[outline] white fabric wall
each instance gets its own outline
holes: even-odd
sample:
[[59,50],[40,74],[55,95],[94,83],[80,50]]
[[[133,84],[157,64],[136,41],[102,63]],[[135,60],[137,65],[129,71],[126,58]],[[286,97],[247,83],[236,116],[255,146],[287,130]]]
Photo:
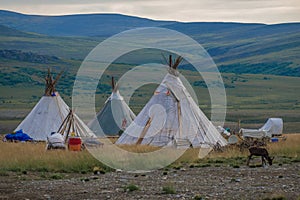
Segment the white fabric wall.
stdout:
[[18,126],[15,131],[23,129],[23,132],[27,134],[35,140],[42,141],[46,141],[48,136],[52,132],[57,132],[64,119],[68,114],[69,108],[57,92],[55,96],[43,96],[40,100],[26,117]]
[[[178,77],[168,73],[150,100],[142,110],[131,125],[126,129],[117,142],[117,144],[136,144],[144,131],[146,134],[141,143],[156,146],[164,146],[173,142],[186,140],[195,147],[214,145],[218,142],[222,147],[228,143],[220,134],[196,104]],[[147,122],[150,117],[151,121],[149,128],[145,128]]]

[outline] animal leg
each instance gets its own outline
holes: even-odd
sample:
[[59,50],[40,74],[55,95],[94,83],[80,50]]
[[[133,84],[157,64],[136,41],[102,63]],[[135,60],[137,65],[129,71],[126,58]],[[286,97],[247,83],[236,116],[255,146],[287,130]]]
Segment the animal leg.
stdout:
[[262,165],[264,168],[265,164],[265,161],[264,156],[261,156],[262,161]]

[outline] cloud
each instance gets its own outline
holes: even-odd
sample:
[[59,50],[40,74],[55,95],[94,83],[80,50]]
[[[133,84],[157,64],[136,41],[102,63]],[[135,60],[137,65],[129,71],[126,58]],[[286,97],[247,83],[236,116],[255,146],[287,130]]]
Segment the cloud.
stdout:
[[208,1],[200,0],[190,0],[186,1],[180,0],[165,1],[157,0],[100,0],[87,0],[83,2],[82,0],[43,0],[45,1],[37,0],[19,0],[15,1],[7,0],[1,0],[1,8],[29,14],[54,15],[86,13],[119,13],[155,19],[185,21],[224,21],[247,22],[276,23],[291,22],[300,21],[300,2],[297,0],[236,0],[212,0]]

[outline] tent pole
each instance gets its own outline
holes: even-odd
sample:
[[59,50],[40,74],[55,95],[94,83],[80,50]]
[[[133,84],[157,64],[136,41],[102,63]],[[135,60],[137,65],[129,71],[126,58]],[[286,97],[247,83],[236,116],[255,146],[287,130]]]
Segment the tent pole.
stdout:
[[70,116],[70,112],[68,115],[63,121],[57,132],[60,132],[62,127],[63,127],[64,124],[65,126],[65,123],[69,117]]
[[68,123],[68,128],[66,137],[65,142],[67,141],[70,131],[72,123],[72,116],[71,118],[72,114],[70,111],[70,117],[67,123]]
[[140,136],[138,139],[139,140],[135,143],[137,144],[141,144],[150,126],[152,119],[151,121],[151,117],[150,116]]

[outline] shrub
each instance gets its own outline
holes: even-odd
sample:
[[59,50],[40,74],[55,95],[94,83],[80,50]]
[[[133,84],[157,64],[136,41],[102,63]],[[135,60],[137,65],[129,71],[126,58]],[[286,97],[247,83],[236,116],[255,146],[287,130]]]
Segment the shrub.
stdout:
[[54,174],[50,176],[51,179],[55,179],[56,180],[61,179],[64,177],[60,174]]
[[267,197],[269,198],[265,198],[262,200],[286,200],[287,198],[283,196],[276,196],[271,198]]
[[205,198],[200,195],[195,195],[193,199],[196,200],[204,200]]
[[139,190],[139,187],[133,184],[130,184],[126,186],[125,185],[124,190],[125,192],[129,191],[130,192],[134,191]]
[[172,185],[167,185],[169,186],[165,186],[162,188],[163,192],[163,193],[168,194],[175,194],[176,192],[176,191],[173,187]]
[[212,165],[208,164],[198,164],[200,165],[196,165],[195,167],[202,168],[206,167],[210,167]]
[[0,171],[0,176],[9,176],[9,174],[8,173],[4,171]]

